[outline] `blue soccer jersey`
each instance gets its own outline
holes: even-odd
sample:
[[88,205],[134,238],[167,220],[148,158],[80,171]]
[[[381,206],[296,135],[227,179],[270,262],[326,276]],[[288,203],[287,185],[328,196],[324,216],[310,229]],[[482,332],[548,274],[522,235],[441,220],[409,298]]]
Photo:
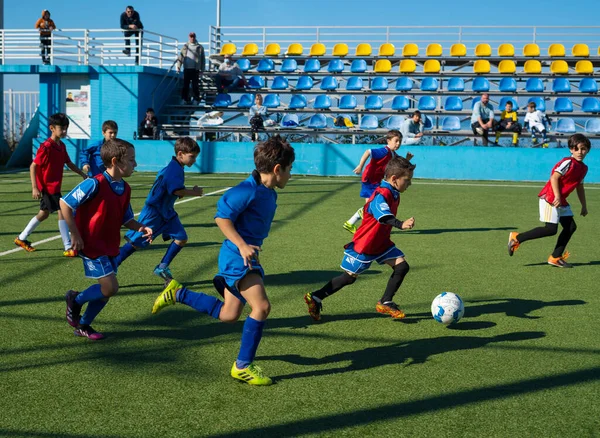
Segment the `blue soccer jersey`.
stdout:
[[[368,205],[368,211],[377,221],[381,222],[382,218],[389,216],[393,216],[389,206],[383,195],[378,193]],[[399,193],[392,185],[385,181],[381,181],[380,187],[384,187],[389,189],[394,197],[394,199],[398,199]]]
[[185,188],[184,179],[184,169],[174,156],[170,163],[158,173],[154,183],[145,202],[145,207],[148,206],[156,210],[166,221],[176,216],[174,205],[178,198],[174,192]]
[[90,169],[88,173],[91,177],[99,174],[105,171],[106,169],[101,158],[101,153],[100,155],[101,148],[104,143],[104,139],[90,144],[81,150],[80,167],[82,167],[85,165],[89,165]]
[[372,161],[373,160],[379,160],[383,158],[389,153],[389,149],[386,147],[382,147],[380,148],[374,148],[370,149],[370,153]]

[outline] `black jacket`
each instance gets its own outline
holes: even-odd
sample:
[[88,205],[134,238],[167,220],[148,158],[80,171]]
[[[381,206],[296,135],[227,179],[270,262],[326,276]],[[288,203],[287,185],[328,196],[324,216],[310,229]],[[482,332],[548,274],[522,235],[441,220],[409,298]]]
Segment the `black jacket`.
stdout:
[[120,25],[121,29],[126,30],[132,30],[130,29],[129,29],[129,25],[136,25],[139,29],[143,29],[143,25],[140,19],[139,13],[136,11],[134,11],[131,17],[127,16],[126,12],[123,12],[120,17]]

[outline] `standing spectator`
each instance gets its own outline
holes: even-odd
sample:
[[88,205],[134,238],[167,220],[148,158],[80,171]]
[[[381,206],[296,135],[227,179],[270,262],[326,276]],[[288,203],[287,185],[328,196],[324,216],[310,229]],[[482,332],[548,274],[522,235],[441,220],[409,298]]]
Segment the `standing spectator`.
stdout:
[[38,19],[34,27],[39,30],[40,36],[40,40],[41,56],[43,64],[48,65],[51,63],[49,58],[51,45],[51,35],[52,31],[56,29],[55,23],[53,21],[50,17],[50,12],[47,10],[43,10],[41,18]]
[[481,95],[481,100],[474,105],[471,120],[471,125],[474,135],[481,135],[483,139],[483,145],[488,146],[488,131],[495,129],[494,120],[494,112],[493,108],[489,102],[489,94],[485,93]]
[[141,121],[139,129],[138,138],[142,139],[144,136],[155,140],[158,139],[158,126],[159,128],[158,120],[153,109],[154,108],[148,108],[146,112],[145,118]]
[[238,64],[232,61],[231,56],[226,55],[222,64],[220,65],[215,78],[217,87],[220,93],[221,92],[227,93],[229,89],[234,89],[243,86],[245,83],[245,79],[244,74]]
[[122,13],[120,17],[120,26],[124,31],[126,49],[122,50],[125,55],[129,56],[131,52],[130,49],[130,37],[134,36],[133,40],[136,48],[136,64],[139,64],[139,51],[141,46],[141,42],[143,26],[138,12],[134,10],[133,6],[127,6],[125,12]]
[[402,133],[402,145],[410,145],[421,144],[423,139],[423,123],[421,120],[421,112],[417,110],[413,112],[411,117],[403,121],[399,131]]
[[255,100],[255,104],[250,107],[249,119],[249,123],[251,127],[252,137],[252,141],[256,141],[258,130],[264,130],[264,122],[267,115],[266,108],[263,104],[263,99],[261,94],[256,94]]
[[518,123],[518,119],[517,112],[513,108],[513,104],[511,100],[507,101],[505,106],[505,110],[501,112],[500,120],[496,127],[496,133],[495,140],[494,144],[497,146],[502,131],[513,132],[512,139],[512,145],[517,147],[519,135],[522,129],[521,125]]
[[191,81],[193,98],[198,104],[200,100],[199,93],[199,75],[204,71],[205,63],[205,54],[203,46],[197,42],[195,32],[190,32],[188,42],[184,45],[177,60],[177,74],[181,71],[183,65],[183,73],[182,104],[189,103],[188,97],[189,93],[189,86]]

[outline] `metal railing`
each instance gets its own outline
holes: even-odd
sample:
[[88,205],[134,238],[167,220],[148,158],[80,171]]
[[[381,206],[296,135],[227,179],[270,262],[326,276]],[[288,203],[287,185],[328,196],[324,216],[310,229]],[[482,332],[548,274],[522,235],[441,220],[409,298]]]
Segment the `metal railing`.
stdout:
[[28,127],[39,105],[39,92],[21,91],[14,91],[10,89],[4,92],[3,100],[4,128],[4,138],[12,149],[16,146]]

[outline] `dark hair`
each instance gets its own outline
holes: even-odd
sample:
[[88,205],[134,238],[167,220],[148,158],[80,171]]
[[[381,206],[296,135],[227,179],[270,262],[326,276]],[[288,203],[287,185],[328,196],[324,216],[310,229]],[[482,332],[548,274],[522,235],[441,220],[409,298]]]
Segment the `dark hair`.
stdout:
[[403,137],[400,131],[396,130],[390,130],[386,135],[386,141],[388,141],[396,137],[398,137],[401,142]]
[[108,168],[112,167],[112,158],[116,158],[118,162],[122,162],[122,161],[126,155],[129,148],[134,148],[133,144],[121,139],[113,139],[108,141],[107,141],[102,145],[100,153],[103,164]]
[[417,115],[421,116],[421,112],[419,110],[415,110],[412,115],[413,116]]
[[187,153],[200,154],[200,148],[197,142],[193,139],[187,136],[185,137],[181,137],[176,140],[174,148],[176,155],[178,152]]
[[584,135],[580,133],[576,133],[569,137],[568,144],[568,148],[570,149],[574,149],[578,147],[580,145],[584,145],[582,146],[587,147],[588,150],[591,149],[591,143],[589,139]]
[[134,7],[132,6],[127,6],[126,9],[127,11],[127,9],[134,10]]
[[115,132],[119,131],[118,130],[118,126],[116,122],[112,120],[107,120],[103,122],[102,127],[102,132],[104,133],[105,131],[110,129],[111,130]]
[[536,109],[536,104],[535,102],[531,102],[526,106]]
[[149,107],[151,108],[147,108],[146,112],[153,112],[154,113],[155,112],[153,108]]
[[416,169],[416,165],[412,164],[410,161],[403,157],[398,156],[390,160],[387,165],[385,171],[385,178],[386,180],[392,176],[400,177],[407,176]]
[[56,113],[48,117],[48,125],[51,126],[55,126],[68,127],[70,123],[68,117],[63,113]]
[[256,145],[254,152],[254,159],[256,170],[261,173],[272,173],[276,165],[278,164],[287,169],[295,161],[295,153],[293,147],[284,139],[280,135],[276,135]]
[[262,94],[258,93],[255,95],[255,100],[258,98],[262,99],[261,100],[262,102],[263,98]]
[[513,102],[511,100],[507,100],[505,103],[505,105],[510,105],[511,107],[513,106]]

